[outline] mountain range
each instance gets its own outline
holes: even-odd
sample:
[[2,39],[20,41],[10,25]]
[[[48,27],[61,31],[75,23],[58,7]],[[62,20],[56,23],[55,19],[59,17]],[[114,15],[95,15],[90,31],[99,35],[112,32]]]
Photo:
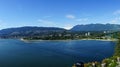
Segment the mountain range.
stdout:
[[7,36],[5,35],[10,36],[28,36],[37,35],[40,34],[38,35],[46,34],[54,32],[61,32],[66,30],[62,28],[50,27],[33,27],[27,26],[25,27],[11,28],[4,29],[0,30],[0,36]]
[[120,25],[116,24],[88,24],[86,25],[77,25],[70,29],[71,30],[62,29],[64,28],[50,27],[33,27],[29,26],[25,27],[11,28],[4,29],[0,30],[0,36],[28,36],[39,35],[37,34],[41,35],[45,35],[46,33],[46,35],[53,32],[58,32],[71,31],[71,32],[78,31],[120,31]]
[[75,31],[119,31],[120,29],[120,25],[118,24],[88,24],[86,25],[77,25],[75,26],[70,30]]

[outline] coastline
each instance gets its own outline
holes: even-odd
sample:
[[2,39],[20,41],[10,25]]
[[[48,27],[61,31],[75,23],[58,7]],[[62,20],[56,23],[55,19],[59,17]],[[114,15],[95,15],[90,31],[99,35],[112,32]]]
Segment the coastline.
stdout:
[[104,41],[117,41],[117,39],[92,39],[88,38],[84,39],[68,39],[64,40],[66,39],[62,40],[39,40],[41,39],[37,40],[33,39],[35,40],[29,40],[21,38],[20,40],[23,41],[68,41],[81,40],[91,40]]
[[117,39],[80,39],[83,40],[93,40],[104,41],[117,41]]
[[[94,66],[99,67],[97,66],[102,67],[120,67],[120,49],[119,51],[120,47],[119,49],[120,45],[120,38],[116,39],[108,39],[108,41],[112,41],[110,40],[115,41],[119,43],[116,43],[115,51],[112,57],[106,58],[101,61],[103,62],[99,62],[93,61],[95,62],[89,62],[84,64],[85,67],[96,67]],[[71,67],[76,67],[75,64]]]

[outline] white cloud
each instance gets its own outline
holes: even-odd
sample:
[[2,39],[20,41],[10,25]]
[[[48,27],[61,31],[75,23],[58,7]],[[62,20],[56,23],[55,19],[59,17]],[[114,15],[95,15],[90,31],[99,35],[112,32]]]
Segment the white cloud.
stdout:
[[119,21],[117,20],[111,20],[111,23],[117,23]]
[[50,22],[46,20],[38,19],[38,22],[45,23],[50,23]]
[[88,18],[83,18],[79,19],[77,19],[75,20],[80,22],[83,21],[88,21]]
[[73,26],[73,25],[66,22],[64,22],[66,23],[62,25],[61,23],[56,23],[48,20],[38,19],[37,22],[38,22],[42,25],[40,26],[51,27],[60,27],[64,28],[68,30],[72,28]]
[[63,27],[64,28],[68,30],[72,28],[74,26],[72,25],[68,24]]
[[71,19],[75,19],[75,16],[70,14],[65,16],[67,17],[65,18]]
[[55,23],[52,22],[47,20],[38,19],[38,22],[42,22],[41,23],[49,25],[50,23],[50,25]]
[[81,18],[79,19],[75,16],[71,14],[69,14],[65,16],[67,17],[65,18],[71,19],[76,22],[76,21],[83,22],[88,21],[88,18]]
[[120,24],[120,17],[118,17],[114,19],[109,22],[109,23],[116,24]]
[[118,10],[113,13],[115,15],[119,15],[120,14],[120,10]]
[[39,19],[36,21],[40,23],[40,26],[51,27],[56,27],[57,25],[58,24],[52,21],[40,19]]

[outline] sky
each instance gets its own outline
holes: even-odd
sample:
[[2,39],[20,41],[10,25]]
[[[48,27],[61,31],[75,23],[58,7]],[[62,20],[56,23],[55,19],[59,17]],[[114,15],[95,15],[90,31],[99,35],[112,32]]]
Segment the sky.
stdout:
[[47,27],[59,27],[67,29],[69,29],[76,25],[87,24],[95,24],[97,23],[104,24],[108,23],[113,24],[120,24],[120,0],[0,0],[0,29],[15,27],[30,26]]

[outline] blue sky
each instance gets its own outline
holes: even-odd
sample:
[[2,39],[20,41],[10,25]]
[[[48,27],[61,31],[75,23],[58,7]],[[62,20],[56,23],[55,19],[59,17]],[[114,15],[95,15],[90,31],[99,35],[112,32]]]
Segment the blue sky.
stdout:
[[30,26],[34,26],[51,27],[60,27],[64,28],[69,29],[74,26],[78,24],[89,24],[94,23],[92,24],[100,23],[104,24],[108,23],[115,24],[120,24],[120,0],[0,0],[0,29],[13,27]]

